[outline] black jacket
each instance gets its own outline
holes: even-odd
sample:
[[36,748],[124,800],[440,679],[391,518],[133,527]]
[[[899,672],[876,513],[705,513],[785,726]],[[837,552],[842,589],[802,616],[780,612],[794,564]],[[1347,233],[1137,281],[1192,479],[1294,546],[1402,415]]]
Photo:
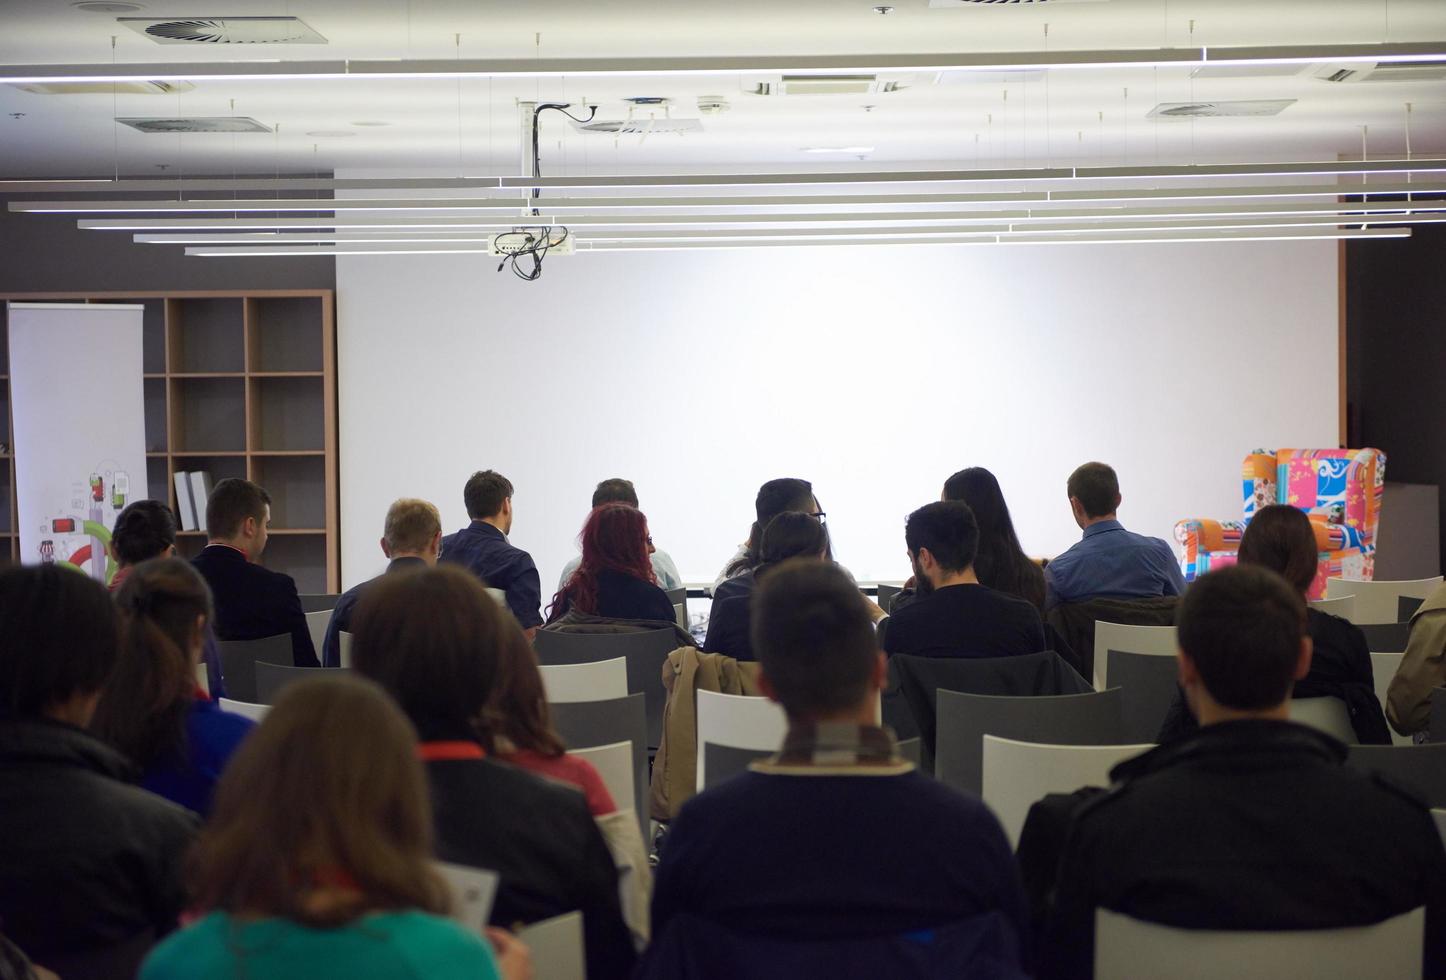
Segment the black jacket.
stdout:
[[1441,977],[1446,965],[1446,854],[1428,809],[1412,795],[1381,777],[1344,768],[1345,746],[1311,729],[1287,722],[1250,720],[1210,725],[1191,737],[1160,747],[1120,764],[1111,773],[1114,789],[1083,804],[1073,820],[1059,867],[1051,925],[1043,949],[1043,977],[1087,977],[1092,974],[1095,909],[1101,906],[1143,920],[1180,927],[1212,929],[1316,929],[1371,924],[1424,905],[1427,909],[1426,977]]
[[587,975],[592,980],[628,977],[636,960],[630,934],[622,916],[616,869],[610,853],[581,792],[491,759],[453,759],[426,762],[432,795],[438,856],[441,860],[496,871],[500,879],[491,918],[493,925],[509,928],[575,910],[583,911]]
[[252,640],[283,634],[291,634],[294,666],[314,667],[319,665],[294,580],[289,576],[248,561],[245,555],[233,548],[214,545],[206,547],[191,562],[210,586],[215,604],[215,632],[219,640]]
[[138,961],[119,963],[107,958],[127,949],[135,956],[144,955],[147,936],[157,937],[173,929],[185,901],[179,867],[196,830],[195,815],[127,782],[137,774],[133,765],[116,751],[79,728],[45,720],[0,720],[0,919],[5,935],[37,962],[67,977],[128,976]]

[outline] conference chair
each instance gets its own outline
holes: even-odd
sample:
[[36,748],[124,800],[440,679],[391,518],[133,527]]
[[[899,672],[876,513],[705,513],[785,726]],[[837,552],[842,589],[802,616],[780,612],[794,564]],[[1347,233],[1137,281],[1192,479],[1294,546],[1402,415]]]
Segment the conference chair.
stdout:
[[319,659],[322,652],[325,637],[332,614],[331,609],[316,611],[306,612],[305,616],[309,633],[312,641],[313,647]]
[[594,633],[562,632],[546,629],[537,631],[534,644],[539,663],[545,665],[578,664],[625,657],[627,664],[629,692],[644,694],[647,713],[649,748],[657,748],[661,734],[666,692],[662,682],[662,668],[669,654],[680,646],[676,631],[672,626],[662,629],[623,633]]
[[636,785],[637,775],[634,771],[633,742],[624,740],[613,744],[572,750],[569,754],[587,761],[593,765],[613,799],[620,809],[628,808],[636,798]]
[[730,695],[699,689],[697,693],[696,788],[699,792],[746,767],[752,758],[743,759],[737,754],[714,754],[719,763],[710,777],[708,745],[761,752],[773,753],[780,747],[787,730],[787,722],[782,707],[767,698]]
[[1111,685],[1107,670],[1107,654],[1110,650],[1144,654],[1175,655],[1178,649],[1175,626],[1140,626],[1098,621],[1095,625],[1093,656],[1095,689],[1102,691]]
[[1407,621],[1399,623],[1365,624],[1358,626],[1365,638],[1368,650],[1373,653],[1404,653],[1409,637],[1411,624]]
[[255,665],[257,698],[257,702],[261,704],[272,705],[286,686],[308,677],[335,676],[335,668],[301,667],[263,662],[259,662]]
[[256,664],[260,662],[289,666],[293,664],[292,637],[288,634],[280,634],[254,640],[236,641],[218,641],[217,646],[220,657],[222,675],[227,693],[236,700],[252,703],[259,703],[256,678]]
[[935,752],[935,777],[957,789],[977,795],[982,792],[983,738],[987,735],[1038,743],[1066,745],[1117,745],[1126,743],[1122,711],[1122,691],[1117,688],[1106,691],[1064,696],[1004,697],[972,694],[942,689],[937,691],[937,744]]
[[1331,578],[1326,581],[1326,598],[1331,599],[1346,595],[1353,595],[1356,599],[1355,616],[1352,621],[1359,625],[1393,623],[1398,621],[1401,597],[1424,598],[1443,582],[1443,577],[1439,575],[1431,578],[1393,581],[1388,580],[1360,581]]
[[1087,786],[1110,786],[1109,772],[1116,765],[1154,747],[1149,744],[1094,746],[1077,746],[1029,743],[985,734],[983,738],[982,797],[1001,822],[1012,846],[1016,846],[1030,807],[1050,793],[1070,793]]
[[1423,604],[1425,598],[1409,596],[1399,596],[1398,604],[1397,620],[1401,622],[1409,622]]
[[352,652],[353,634],[346,631],[338,631],[338,661],[341,668],[348,669],[352,668]]
[[1427,732],[1427,740],[1431,743],[1446,743],[1446,687],[1438,687],[1431,692],[1430,701],[1429,726]]
[[689,631],[689,623],[687,605],[687,590],[685,586],[665,591],[674,608],[675,620],[680,628],[686,632]]
[[[1377,653],[1372,652],[1370,656],[1372,667],[1374,692],[1382,706],[1386,706],[1389,687],[1405,654],[1392,652]],[[1414,742],[1410,736],[1403,736],[1391,731],[1393,745],[1410,745]]]
[[1425,911],[1422,907],[1373,925],[1347,928],[1288,931],[1229,931],[1186,929],[1145,922],[1101,908],[1096,910],[1095,980],[1133,980],[1144,977],[1168,977],[1172,980],[1217,980],[1278,980],[1283,977],[1308,977],[1312,980],[1420,980],[1423,968]]
[[582,912],[574,911],[522,927],[515,935],[530,949],[533,974],[539,980],[586,980]]
[[1344,595],[1336,598],[1312,600],[1308,603],[1310,607],[1329,614],[1354,622],[1356,611],[1356,601],[1354,595]]
[[499,875],[494,871],[446,862],[433,862],[433,867],[445,881],[453,897],[449,917],[465,928],[484,938],[499,881]]
[[238,701],[220,697],[217,702],[222,711],[228,712],[250,718],[258,723],[262,721],[269,710],[270,705]]
[[879,583],[876,588],[876,601],[879,607],[888,612],[893,601],[902,590],[901,586],[896,586]]
[[546,665],[539,666],[547,701],[553,703],[606,700],[626,697],[628,693],[627,661],[620,657],[609,660],[578,664]]
[[[647,834],[648,753],[645,698],[640,692],[623,697],[604,700],[557,703],[549,705],[553,725],[570,751],[609,745],[625,741],[631,743],[635,787],[632,799],[646,840]],[[621,807],[623,802],[614,797]]]
[[1432,808],[1446,808],[1446,743],[1417,745],[1351,745],[1347,757],[1347,765],[1358,770],[1383,774],[1394,781],[1411,788]]
[[1105,663],[1112,689],[1121,690],[1125,742],[1154,741],[1178,692],[1178,662],[1174,655],[1107,650]]
[[1350,719],[1348,707],[1342,699],[1333,697],[1316,697],[1312,698],[1293,698],[1288,701],[1289,720],[1317,729],[1348,745],[1355,745],[1358,740]]
[[334,608],[339,598],[338,594],[300,594],[299,597],[304,614],[324,611],[330,613]]
[[1446,809],[1433,809],[1431,812],[1444,844],[1446,844]]

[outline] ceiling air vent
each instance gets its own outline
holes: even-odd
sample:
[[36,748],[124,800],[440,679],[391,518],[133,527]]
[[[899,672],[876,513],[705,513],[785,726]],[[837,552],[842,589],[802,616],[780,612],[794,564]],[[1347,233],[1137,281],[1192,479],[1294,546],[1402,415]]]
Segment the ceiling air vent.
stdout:
[[915,80],[913,75],[885,77],[873,74],[841,74],[837,75],[787,75],[743,80],[743,90],[749,94],[773,96],[826,95],[865,95],[888,94],[905,89]]
[[192,82],[178,81],[126,81],[122,82],[42,82],[13,84],[16,89],[35,94],[59,95],[118,94],[144,94],[159,95],[176,94],[193,90],[195,86]]
[[243,17],[155,18],[116,18],[119,22],[158,43],[165,44],[323,44],[328,42],[299,18],[287,16]]
[[700,119],[684,118],[635,118],[625,120],[599,120],[583,123],[573,122],[573,127],[580,132],[619,135],[650,135],[700,133],[703,129]]
[[122,117],[115,120],[141,132],[154,134],[161,133],[175,134],[181,133],[268,133],[272,130],[252,117],[199,117],[185,118],[163,117]]
[[1438,61],[1406,61],[1377,64],[1362,80],[1369,82],[1393,81],[1414,82],[1446,80],[1446,63]]
[[1161,103],[1147,113],[1147,118],[1159,118],[1256,117],[1277,115],[1297,100],[1291,99],[1275,100],[1252,100],[1205,102]]

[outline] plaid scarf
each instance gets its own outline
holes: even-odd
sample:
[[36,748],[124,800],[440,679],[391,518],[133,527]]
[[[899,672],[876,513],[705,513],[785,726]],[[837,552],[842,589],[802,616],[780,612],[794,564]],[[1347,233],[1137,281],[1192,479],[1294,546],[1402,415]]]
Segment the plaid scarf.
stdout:
[[776,773],[810,769],[814,774],[838,774],[845,771],[866,770],[861,774],[894,775],[910,771],[914,767],[900,755],[894,735],[886,728],[848,723],[803,723],[791,726],[778,753],[751,766],[755,771]]

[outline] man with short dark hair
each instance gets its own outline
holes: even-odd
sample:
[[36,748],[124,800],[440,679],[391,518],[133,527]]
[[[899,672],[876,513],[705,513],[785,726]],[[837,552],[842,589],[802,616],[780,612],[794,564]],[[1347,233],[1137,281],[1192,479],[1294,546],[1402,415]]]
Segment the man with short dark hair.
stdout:
[[191,561],[212,590],[215,607],[215,633],[219,640],[252,640],[283,634],[291,635],[293,662],[296,666],[318,667],[318,661],[294,580],[288,575],[265,568],[258,563],[268,540],[271,515],[271,498],[264,488],[248,480],[227,478],[214,485],[206,506],[208,545]]
[[[592,496],[591,506],[595,509],[605,503],[620,502],[639,509],[638,497],[632,481],[620,478],[613,478],[599,482]],[[659,587],[665,590],[673,590],[683,586],[682,578],[674,562],[666,552],[656,548],[649,538],[650,559]],[[580,555],[566,563],[559,579],[558,590],[560,592],[581,563]]]
[[1026,924],[1022,890],[1008,843],[997,820],[977,798],[967,797],[919,773],[900,756],[892,734],[874,721],[886,670],[863,597],[848,576],[830,563],[800,557],[778,565],[755,589],[752,611],[752,642],[761,666],[760,688],[788,714],[788,732],[778,754],[685,803],[664,842],[653,895],[651,957],[668,957],[706,931],[739,948],[753,941],[878,940],[877,953],[913,933],[920,942],[944,942],[952,927],[985,930],[1002,959],[1018,958]]
[[506,603],[530,640],[542,623],[540,577],[530,554],[512,545],[508,539],[513,519],[512,497],[514,488],[509,480],[494,470],[474,472],[465,485],[463,497],[471,523],[459,531],[442,539],[440,561],[464,566],[481,579],[485,585],[504,593]]
[[1088,977],[1092,971],[1096,909],[1104,908],[1146,921],[1187,928],[1231,930],[1301,930],[1366,925],[1427,905],[1427,976],[1439,976],[1446,963],[1446,853],[1425,805],[1384,778],[1342,767],[1347,749],[1332,738],[1287,719],[1291,686],[1309,670],[1312,649],[1303,598],[1275,573],[1257,566],[1235,566],[1205,575],[1194,583],[1178,607],[1179,678],[1201,730],[1120,764],[1110,773],[1115,789],[1083,805],[1074,820],[1058,875],[1051,933],[1044,945],[1048,977]]
[[1163,540],[1126,531],[1117,519],[1117,512],[1122,499],[1115,469],[1103,463],[1091,462],[1079,466],[1067,480],[1067,491],[1076,523],[1083,531],[1082,540],[1046,565],[1047,608],[1063,602],[1074,602],[1097,598],[1143,598],[1180,595],[1186,585],[1177,560],[1171,547]]
[[[442,534],[439,510],[428,501],[412,498],[402,498],[393,502],[386,515],[380,546],[389,563],[382,575],[436,565],[441,546]],[[366,589],[382,577],[378,576],[359,584],[341,595],[333,609],[323,643],[322,664],[328,667],[344,666],[341,662],[341,633],[351,633],[351,620],[357,603]]]
[[1047,648],[1039,612],[1030,602],[980,585],[973,567],[979,540],[979,528],[968,505],[960,501],[933,502],[913,512],[906,520],[905,537],[915,581],[916,598],[879,624],[879,641],[886,653],[934,657],[1001,657],[1037,653]]

